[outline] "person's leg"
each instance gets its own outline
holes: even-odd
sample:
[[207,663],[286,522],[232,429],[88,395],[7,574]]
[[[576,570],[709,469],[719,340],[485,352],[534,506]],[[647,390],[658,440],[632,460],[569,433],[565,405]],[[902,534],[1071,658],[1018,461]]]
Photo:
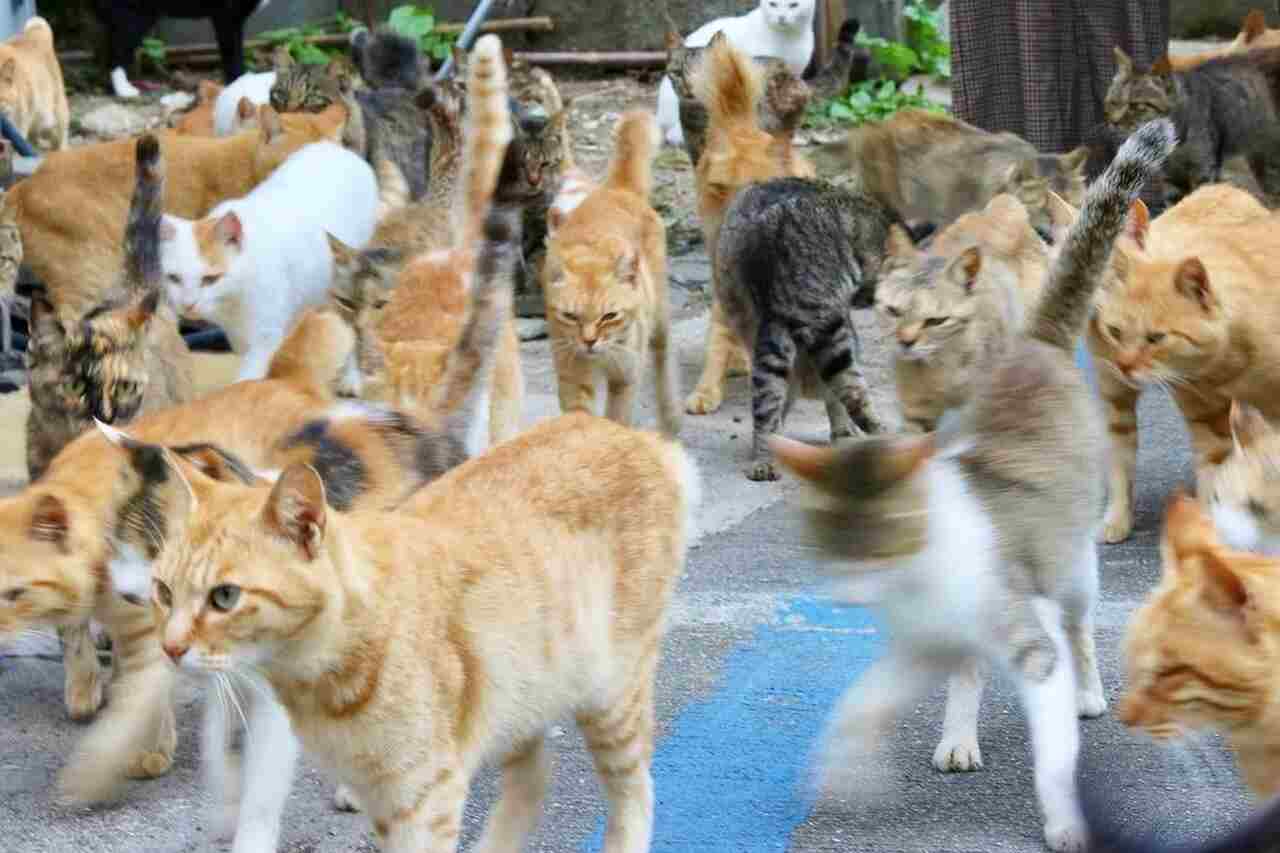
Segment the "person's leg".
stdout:
[[132,68],[136,51],[159,17],[152,4],[125,0],[96,0],[95,9],[107,33],[108,45],[108,65],[112,87],[116,97],[127,98],[137,97],[140,93],[128,80],[128,70]]

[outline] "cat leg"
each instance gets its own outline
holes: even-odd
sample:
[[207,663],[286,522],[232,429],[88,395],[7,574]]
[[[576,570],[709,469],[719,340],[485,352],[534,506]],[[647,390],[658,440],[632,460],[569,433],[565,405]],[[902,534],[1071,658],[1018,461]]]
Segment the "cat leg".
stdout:
[[524,388],[519,341],[515,331],[514,323],[508,323],[508,328],[503,334],[497,358],[493,370],[489,412],[489,443],[492,447],[513,437],[520,432],[523,403]]
[[293,781],[300,746],[292,731],[286,711],[265,684],[257,684],[240,692],[238,701],[249,703],[240,786],[241,792],[235,836],[232,853],[274,853],[277,849],[282,815]]
[[562,413],[581,411],[590,414],[597,414],[595,401],[596,389],[596,379],[594,365],[589,361],[578,356],[573,350],[574,346],[573,342],[566,340],[553,340],[552,350],[557,373],[559,402]]
[[680,430],[681,412],[679,404],[678,372],[676,367],[674,347],[670,346],[669,329],[665,320],[660,321],[661,325],[655,332],[650,343],[655,375],[655,385],[659,422],[664,433],[673,438],[679,435]]
[[1085,542],[1076,573],[1076,587],[1064,602],[1064,622],[1075,668],[1076,703],[1078,715],[1085,718],[1097,718],[1106,711],[1107,703],[1097,662],[1094,617],[1098,592],[1098,561],[1096,544],[1090,539]]
[[722,402],[729,360],[735,346],[742,347],[727,321],[718,299],[713,298],[706,341],[706,350],[703,370],[695,390],[686,399],[686,413],[697,415],[709,414],[718,410]]
[[59,627],[57,631],[63,652],[65,684],[65,704],[69,715],[73,720],[84,721],[91,719],[102,705],[104,696],[104,676],[90,632],[90,627],[87,621],[80,625]]
[[612,357],[605,365],[607,385],[607,395],[605,415],[608,419],[630,426],[634,423],[636,393],[640,384],[641,374],[640,366],[644,358],[633,353],[627,353],[620,357]]
[[650,848],[654,807],[654,796],[651,766],[654,744],[654,712],[653,687],[655,656],[650,664],[643,668],[645,672],[621,698],[604,711],[591,715],[580,715],[577,720],[608,798],[609,811],[602,853],[647,853]]
[[981,660],[974,658],[964,662],[950,674],[948,681],[943,733],[933,757],[933,766],[941,772],[964,772],[978,770],[983,766],[977,734],[978,718],[986,667]]
[[830,437],[833,444],[841,439],[853,437],[855,433],[853,422],[842,402],[836,398],[829,388],[824,387],[824,402],[830,425]]
[[540,735],[510,755],[502,766],[503,779],[501,796],[487,820],[482,836],[472,849],[472,853],[505,853],[524,849],[525,843],[536,827],[548,787],[551,764],[544,737]]
[[341,811],[354,813],[362,811],[362,807],[358,798],[353,789],[349,786],[345,784],[339,784],[335,790],[333,801],[335,808]]
[[[456,853],[461,832],[463,811],[470,779],[457,765],[437,763],[408,772],[408,777],[389,782],[371,796],[369,802],[374,831],[385,853]],[[374,803],[380,806],[376,815],[371,812]]]
[[796,344],[780,323],[766,321],[760,328],[756,343],[752,370],[753,462],[747,473],[748,479],[755,481],[776,481],[779,476],[773,463],[772,452],[768,444],[769,438],[779,432],[784,416],[789,387],[797,354]]
[[1020,620],[1010,647],[1010,666],[1016,674],[1029,725],[1033,751],[1036,790],[1045,822],[1044,830],[1047,846],[1058,853],[1085,850],[1086,827],[1078,801],[1076,785],[1076,768],[1079,746],[1074,673],[1062,624],[1061,608],[1045,599],[1037,599],[1029,604],[1033,611]]
[[214,689],[212,683],[206,687],[205,707],[201,728],[201,773],[208,802],[209,821],[214,839],[220,842],[228,842],[234,839],[239,814],[241,765],[240,758],[231,748],[232,729],[235,722],[230,711],[230,703],[220,690]]
[[1186,419],[1195,458],[1196,487],[1197,497],[1207,507],[1213,480],[1220,465],[1232,453],[1233,441],[1230,423],[1231,399],[1203,389],[1192,391],[1177,389],[1172,396]]
[[813,338],[802,343],[824,386],[845,408],[851,421],[865,434],[875,434],[884,431],[884,424],[873,406],[868,385],[857,361],[856,336],[852,326],[847,320],[827,338]]
[[1133,523],[1133,492],[1138,446],[1137,406],[1140,390],[1129,385],[1110,375],[1114,368],[1104,362],[1104,368],[1097,373],[1099,390],[1104,401],[1110,442],[1110,450],[1107,503],[1102,530],[1101,541],[1109,543],[1121,542],[1131,534]]

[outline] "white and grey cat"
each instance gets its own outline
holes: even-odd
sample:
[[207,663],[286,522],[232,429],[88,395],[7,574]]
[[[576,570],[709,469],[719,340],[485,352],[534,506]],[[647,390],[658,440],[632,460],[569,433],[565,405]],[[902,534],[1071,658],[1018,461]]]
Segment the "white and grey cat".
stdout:
[[363,247],[373,235],[379,194],[373,170],[361,157],[333,143],[321,142],[303,146],[246,196],[217,205],[205,219],[193,221],[167,215],[161,225],[161,262],[167,296],[181,316],[218,323],[223,329],[234,351],[243,355],[238,380],[264,377],[270,358],[301,311],[325,303],[334,265],[326,232],[354,247]]
[[1173,123],[1163,120],[1143,125],[1122,147],[1107,171],[1095,182],[1049,271],[1039,300],[1021,331],[977,378],[970,402],[945,420],[939,432],[923,436],[878,436],[827,449],[775,438],[776,459],[816,487],[809,523],[812,533],[888,619],[893,643],[885,658],[846,693],[832,727],[826,781],[850,793],[885,787],[879,752],[894,721],[945,676],[949,682],[943,732],[932,761],[942,772],[980,769],[977,718],[985,672],[993,664],[1013,677],[1027,713],[1046,842],[1053,851],[1085,850],[1086,828],[1074,779],[1080,738],[1075,716],[1097,717],[1107,708],[1095,656],[1093,624],[1098,582],[1095,534],[1102,515],[1106,432],[1095,399],[1073,356],[1115,239],[1126,220],[1130,203],[1177,144]]
[[[705,24],[684,39],[686,47],[705,47],[717,32],[723,31],[731,44],[749,56],[779,58],[799,77],[809,64],[814,48],[813,22],[815,11],[815,0],[761,0],[758,7],[742,16],[719,18]],[[684,144],[679,115],[679,101],[670,79],[664,76],[659,89],[657,108],[658,125],[666,142],[677,147]]]

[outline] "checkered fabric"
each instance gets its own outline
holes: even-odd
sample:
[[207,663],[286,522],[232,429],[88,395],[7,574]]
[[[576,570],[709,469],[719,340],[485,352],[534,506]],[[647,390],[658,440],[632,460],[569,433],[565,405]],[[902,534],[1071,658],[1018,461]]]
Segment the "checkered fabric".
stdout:
[[958,117],[988,131],[1014,131],[1045,153],[1063,153],[1083,143],[1090,130],[1102,122],[1102,102],[1115,69],[1112,47],[1119,46],[1141,66],[1149,65],[1166,52],[1170,18],[1169,0],[951,0],[950,11],[953,109]]

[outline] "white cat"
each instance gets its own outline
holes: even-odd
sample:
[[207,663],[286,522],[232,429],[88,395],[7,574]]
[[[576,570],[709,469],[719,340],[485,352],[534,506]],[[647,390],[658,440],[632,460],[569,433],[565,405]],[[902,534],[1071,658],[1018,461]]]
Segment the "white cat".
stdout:
[[254,107],[269,103],[270,91],[276,80],[276,71],[255,73],[251,72],[243,74],[221,91],[216,98],[214,106],[214,133],[218,136],[232,135],[242,129],[238,119],[238,107],[242,98],[246,98]]
[[[705,47],[717,32],[724,31],[730,43],[750,56],[767,56],[781,58],[794,74],[801,75],[809,64],[814,48],[813,22],[815,11],[815,0],[762,0],[757,8],[742,16],[715,19],[691,33],[683,43],[688,47]],[[678,146],[683,145],[683,136],[679,118],[678,99],[670,81],[665,75],[660,85],[657,109],[658,125],[667,143]]]
[[215,322],[225,331],[233,350],[244,355],[238,380],[264,377],[271,356],[298,315],[308,307],[325,302],[334,266],[326,231],[352,247],[362,247],[372,238],[379,196],[374,171],[362,158],[336,144],[322,141],[305,146],[291,156],[247,196],[217,205],[205,219],[193,221],[165,215],[161,225],[161,263],[167,296],[181,316]]

